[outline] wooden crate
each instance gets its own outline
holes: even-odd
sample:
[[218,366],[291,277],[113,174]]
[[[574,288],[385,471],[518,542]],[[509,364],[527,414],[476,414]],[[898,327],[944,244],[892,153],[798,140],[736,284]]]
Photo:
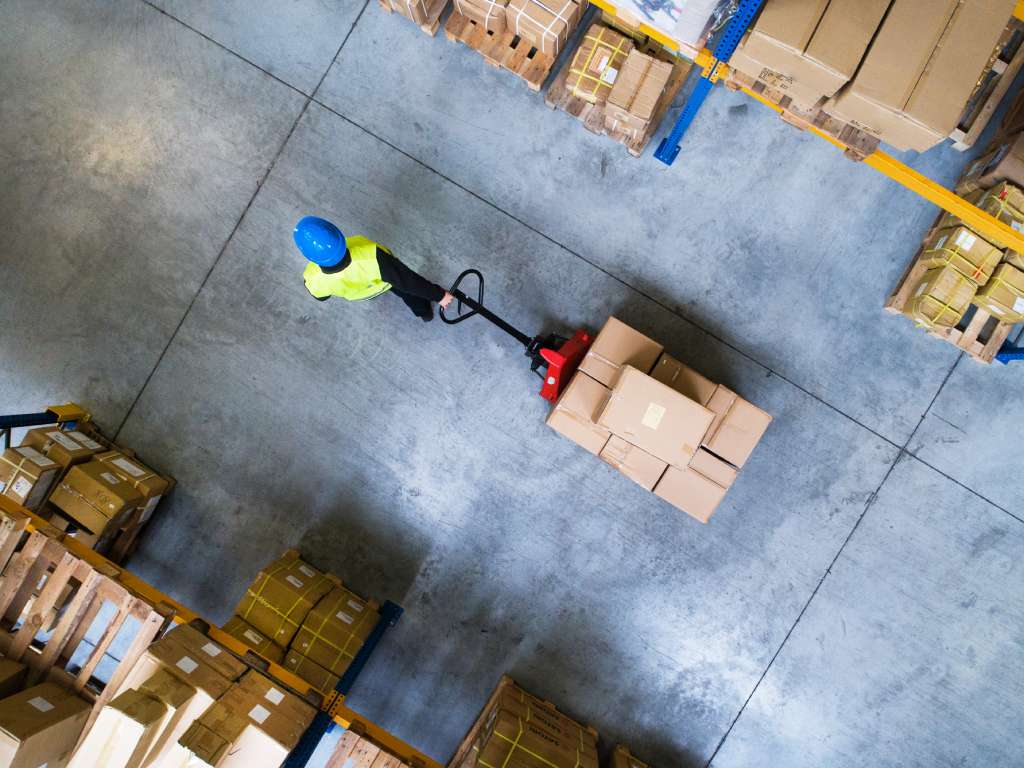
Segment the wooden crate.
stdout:
[[445,36],[450,41],[462,43],[481,55],[489,65],[508,71],[524,80],[530,89],[539,91],[555,63],[556,57],[544,53],[511,31],[493,32],[469,18],[453,10],[444,26]]
[[[427,10],[427,14],[428,20],[423,24],[416,24],[422,31],[431,36],[435,36],[440,24],[440,19],[444,10],[447,6],[449,0],[432,0],[432,4]],[[379,4],[389,15],[397,11],[390,0],[378,0]],[[399,11],[399,15],[409,18],[406,16]]]
[[580,121],[585,129],[597,135],[607,136],[625,146],[630,155],[639,157],[657,130],[672,102],[685,81],[692,67],[690,62],[666,52],[659,44],[647,40],[637,41],[636,49],[673,65],[673,69],[645,134],[636,140],[626,132],[608,130],[605,124],[605,111],[603,105],[596,105],[574,95],[567,84],[574,55],[567,56],[565,62],[546,93],[545,102],[549,107],[563,111]]
[[353,723],[343,735],[326,763],[324,768],[422,768],[422,763],[414,758],[405,759],[391,752],[367,736],[359,723]]
[[[953,328],[936,327],[926,330],[929,334],[956,346],[980,363],[990,364],[1014,328],[1014,323],[1001,322],[986,311],[972,305],[960,322]],[[932,227],[926,233],[921,244],[884,307],[887,312],[901,315],[927,268],[919,260],[925,244],[932,236],[944,213],[940,213]]]

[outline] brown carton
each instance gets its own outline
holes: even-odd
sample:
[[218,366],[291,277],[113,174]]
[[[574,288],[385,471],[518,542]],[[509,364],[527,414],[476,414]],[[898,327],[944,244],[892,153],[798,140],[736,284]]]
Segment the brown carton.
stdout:
[[366,601],[343,587],[337,587],[320,600],[305,618],[290,647],[335,675],[342,675],[376,625],[379,615]]
[[577,25],[580,15],[580,7],[572,0],[510,0],[506,8],[506,25],[509,30],[535,47],[542,53],[556,57],[566,42],[568,35]]
[[508,0],[455,0],[455,10],[462,15],[475,21],[490,32],[499,33],[506,30],[506,8]]
[[[163,703],[166,709],[166,718],[147,754],[144,762],[146,766],[159,765],[162,759],[169,755],[186,756],[184,751],[176,742],[194,720],[198,718],[206,708],[213,703],[213,699],[182,680],[165,668],[159,666],[148,678],[139,683],[138,690],[149,695]],[[171,759],[169,764],[180,764]]]
[[68,768],[140,768],[158,736],[168,715],[167,706],[157,698],[137,690],[129,690],[119,695],[103,708],[76,752]]
[[[26,434],[22,444],[36,449],[65,469],[73,465],[89,461],[96,451],[75,438],[71,433],[65,432],[53,427],[30,429]],[[90,440],[90,445],[99,445]]]
[[5,698],[21,690],[25,683],[27,671],[25,665],[19,662],[6,658],[0,658],[0,699]]
[[618,436],[612,435],[599,455],[601,459],[649,491],[653,489],[667,467],[667,463],[647,453]]
[[[242,708],[264,732],[273,735],[276,740],[283,744],[293,744],[297,742],[316,713],[316,709],[310,704],[294,694],[287,692],[276,682],[254,670],[249,670],[242,677],[222,699],[226,703],[239,702]],[[260,721],[259,712],[251,713],[250,704],[259,706],[269,711],[274,721]]]
[[792,76],[766,66],[753,58],[745,50],[736,50],[728,62],[730,67],[758,81],[767,87],[781,92],[788,97],[797,109],[810,110],[819,104],[823,98],[819,89],[805,85]]
[[436,19],[447,4],[447,0],[386,0],[389,7],[419,25],[425,25]]
[[726,489],[730,488],[738,475],[738,470],[730,464],[702,447],[695,454],[690,463],[689,467]]
[[967,170],[956,187],[957,194],[964,195],[979,189],[988,189],[996,186],[999,182],[1006,181],[1019,187],[1024,187],[1024,133],[1008,138],[1005,142],[974,162]]
[[609,317],[604,326],[593,342],[579,369],[608,388],[613,387],[623,367],[628,365],[645,373],[649,372],[656,362],[663,349],[662,345],[652,340],[614,317]]
[[610,393],[608,389],[581,371],[575,374],[561,395],[546,421],[548,426],[595,455],[599,454],[610,436],[609,430],[597,424],[595,420],[597,412],[602,406]]
[[604,104],[617,81],[627,57],[633,48],[632,40],[614,30],[599,24],[593,24],[586,32],[572,59],[566,82],[568,88],[575,96],[593,104]]
[[[1024,192],[1010,183],[1004,181],[987,190],[977,189],[964,195],[963,199],[1015,229],[1020,230],[1024,229]],[[962,225],[962,221],[952,213],[945,212],[935,229],[945,229]],[[1002,247],[1003,243],[994,243]]]
[[65,765],[84,727],[92,705],[55,683],[43,683],[0,701],[0,764],[9,768],[38,768],[45,765],[57,768]]
[[171,629],[159,640],[157,644],[176,644],[186,650],[193,651],[202,662],[229,681],[236,680],[248,669],[247,665],[217,643],[211,640],[205,635],[187,624],[181,624]]
[[282,665],[318,690],[326,693],[334,690],[340,680],[339,676],[335,675],[309,659],[294,649],[288,649]]
[[141,494],[143,501],[140,523],[149,519],[162,497],[167,491],[170,485],[169,481],[152,470],[135,458],[129,458],[119,451],[102,452],[96,456],[97,461],[107,464],[113,472],[128,482]]
[[689,467],[682,469],[670,466],[654,490],[656,495],[703,523],[707,523],[726,494],[727,489],[699,472]]
[[627,366],[623,371],[597,421],[602,426],[652,455],[673,466],[686,467],[699,446],[713,419],[713,413],[701,405],[631,366]]
[[772,420],[771,416],[721,385],[720,384],[707,407],[715,413],[714,422],[708,430],[703,441],[703,446],[716,455],[737,467],[743,466],[758,443]]
[[979,286],[984,285],[1002,258],[1002,251],[963,225],[958,227],[936,231],[924,246],[920,259],[921,263],[930,268],[938,268],[950,266]]
[[91,533],[100,534],[111,521],[119,521],[142,504],[142,496],[131,484],[113,472],[104,464],[93,460],[86,463],[73,466],[51,495],[50,502]]
[[928,270],[923,276],[904,308],[904,314],[913,320],[920,326],[927,328],[956,326],[966,311],[977,290],[977,285],[954,269],[948,266],[943,268]]
[[647,132],[672,72],[672,65],[633,49],[629,54],[609,94],[605,110],[606,125],[611,132],[622,131],[637,139]]
[[[186,753],[187,765],[203,765],[220,768],[234,745],[248,727],[248,718],[219,701],[209,706],[187,729],[179,739],[179,743]],[[272,749],[269,753],[257,752],[253,757],[252,766],[279,766],[288,753],[279,748],[276,755]],[[258,762],[265,756],[270,760],[266,763]]]
[[300,627],[303,620],[316,603],[334,587],[333,583],[318,571],[298,558],[286,556],[264,568],[249,587],[233,613],[279,644],[286,648]]
[[611,768],[651,768],[631,755],[627,747],[623,745],[617,745],[613,751],[611,763]]
[[652,377],[700,404],[706,406],[716,391],[717,385],[708,379],[664,352],[650,373]]
[[996,270],[988,284],[978,292],[973,301],[975,305],[985,310],[1002,322],[1016,323],[1024,321],[1024,272],[1010,264],[1001,264]]
[[32,447],[23,446],[5,450],[0,456],[0,493],[30,510],[38,510],[47,496],[60,469],[59,465]]
[[279,664],[284,657],[285,649],[274,642],[237,616],[233,616],[223,625],[222,630],[240,641],[265,658]]

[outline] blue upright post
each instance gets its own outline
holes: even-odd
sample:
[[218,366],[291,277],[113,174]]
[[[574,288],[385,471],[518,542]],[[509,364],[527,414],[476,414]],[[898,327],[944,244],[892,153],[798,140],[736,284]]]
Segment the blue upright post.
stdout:
[[715,60],[705,67],[697,84],[687,101],[681,114],[669,135],[662,140],[654,154],[656,158],[667,165],[672,165],[680,150],[680,142],[711,90],[718,77],[717,67],[720,62],[728,62],[764,0],[741,0],[739,7],[712,52]]
[[1014,361],[1024,360],[1024,346],[1017,346],[1006,341],[1000,350],[996,355],[995,359],[1003,364],[1007,364]]
[[[361,671],[387,630],[398,622],[403,612],[402,607],[390,601],[386,601],[380,609],[378,622],[337,684],[335,690],[341,696],[347,696]],[[329,732],[334,725],[333,719],[324,711],[319,711],[299,742],[283,763],[282,768],[305,768],[322,738]]]

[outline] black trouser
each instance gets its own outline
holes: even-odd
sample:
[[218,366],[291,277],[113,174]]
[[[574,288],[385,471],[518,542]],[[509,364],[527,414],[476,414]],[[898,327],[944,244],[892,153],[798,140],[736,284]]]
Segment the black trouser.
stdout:
[[402,292],[392,287],[389,292],[398,296],[415,315],[422,319],[433,318],[433,310],[431,302],[425,298]]

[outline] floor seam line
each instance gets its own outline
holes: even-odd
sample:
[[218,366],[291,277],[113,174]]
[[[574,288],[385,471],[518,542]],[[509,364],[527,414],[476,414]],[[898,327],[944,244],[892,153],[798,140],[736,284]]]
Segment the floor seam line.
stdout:
[[316,99],[316,95],[319,91],[348,41],[369,4],[370,0],[365,1],[352,23],[349,29],[320,79],[310,95],[310,99],[320,104]]

